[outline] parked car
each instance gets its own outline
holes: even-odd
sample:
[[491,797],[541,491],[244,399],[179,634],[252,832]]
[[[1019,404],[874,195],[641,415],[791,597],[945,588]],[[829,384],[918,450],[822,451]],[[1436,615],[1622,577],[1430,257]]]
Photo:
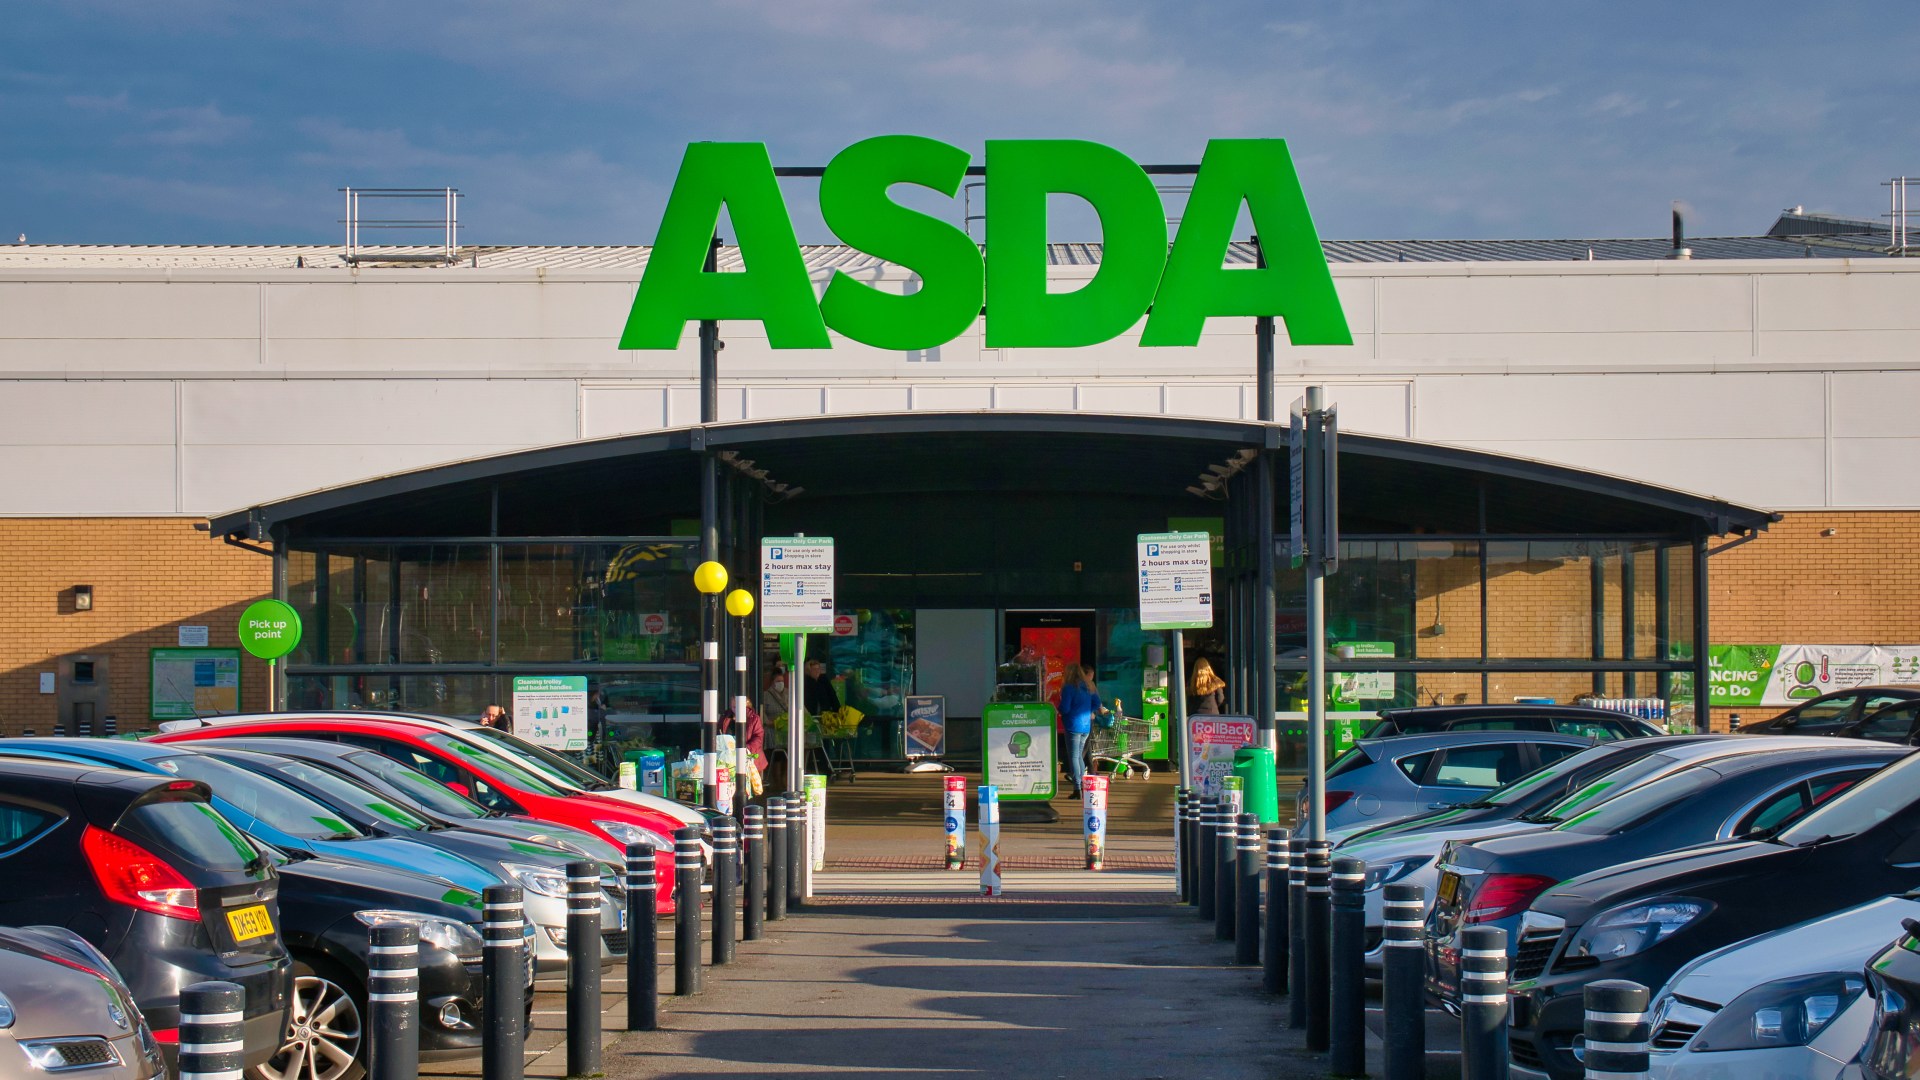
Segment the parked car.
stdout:
[[169,1075],[163,1054],[129,988],[105,956],[79,936],[62,927],[40,926],[23,928],[0,928],[0,1076],[28,1078],[44,1074],[77,1073],[94,1080],[164,1080]]
[[1869,961],[1864,972],[1876,1004],[1859,1063],[1864,1080],[1907,1080],[1920,1075],[1920,923],[1908,918],[1903,923],[1904,932]]
[[[1401,820],[1435,809],[1470,802],[1543,766],[1592,746],[1592,739],[1549,732],[1459,732],[1360,740],[1327,769],[1325,795],[1326,823],[1329,830]],[[1306,789],[1297,796],[1297,821],[1307,819]]]
[[[1429,992],[1443,1001],[1458,1004],[1460,933],[1470,925],[1494,925],[1507,931],[1510,955],[1521,948],[1521,918],[1537,895],[1561,881],[1592,871],[1695,845],[1768,833],[1907,753],[1904,749],[1851,741],[1822,740],[1793,748],[1700,761],[1634,788],[1547,831],[1448,843],[1442,852],[1436,902],[1428,917]],[[1514,961],[1513,978],[1525,979],[1535,958],[1523,955]]]
[[98,949],[116,969],[169,1060],[178,1042],[180,987],[207,980],[233,981],[246,993],[243,1030],[245,1057],[250,1066],[266,1061],[281,1044],[293,985],[293,963],[282,940],[281,883],[268,859],[213,810],[205,783],[75,763],[0,756],[0,881],[0,925],[59,925],[71,930]]
[[1831,692],[1810,699],[1768,719],[1742,727],[1743,733],[1762,734],[1843,735],[1861,719],[1893,704],[1920,700],[1920,685],[1895,684],[1859,686]]
[[1582,993],[1592,980],[1621,978],[1660,987],[1687,961],[1722,946],[1920,885],[1920,756],[1908,754],[1766,838],[1710,843],[1599,870],[1553,885],[1537,898],[1522,922],[1513,992],[1512,1052],[1515,1065],[1533,1076],[1575,1077],[1581,1069],[1571,1050],[1582,1027]]
[[1655,996],[1649,1011],[1652,1028],[1650,1077],[1660,1080],[1727,1080],[1734,1077],[1793,1077],[1799,1080],[1841,1080],[1866,1043],[1875,1012],[1875,997],[1866,993],[1867,964],[1906,920],[1920,916],[1920,898],[1910,894],[1878,898],[1835,914],[1767,933],[1715,950],[1684,965]]
[[1667,734],[1666,730],[1658,724],[1617,711],[1577,705],[1483,704],[1418,706],[1381,710],[1368,738],[1447,731],[1548,731],[1581,736],[1593,740],[1624,739]]
[[[568,887],[566,867],[579,857],[560,848],[434,824],[385,799],[381,795],[311,763],[232,747],[223,740],[211,740],[196,747],[200,753],[279,781],[328,807],[355,827],[373,835],[400,836],[476,862],[505,882],[522,887],[525,918],[533,925],[536,967],[540,971],[564,970],[567,964]],[[627,952],[624,865],[598,861],[601,938],[599,952],[602,966],[610,966]]]

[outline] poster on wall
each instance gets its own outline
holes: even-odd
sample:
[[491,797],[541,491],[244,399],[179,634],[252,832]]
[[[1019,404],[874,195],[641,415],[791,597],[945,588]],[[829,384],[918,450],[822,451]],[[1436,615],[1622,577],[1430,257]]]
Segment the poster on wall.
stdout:
[[1052,706],[1042,703],[991,703],[985,707],[983,719],[983,784],[998,787],[1001,801],[1045,801],[1054,796],[1058,771],[1055,750],[1056,712]]
[[835,629],[835,551],[832,537],[770,537],[762,539],[760,617],[764,633],[832,633]]
[[902,743],[905,749],[905,755],[909,760],[944,756],[946,734],[945,699],[944,695],[909,695],[904,698],[904,735]]
[[1213,626],[1212,589],[1212,540],[1207,532],[1138,533],[1136,543],[1140,616],[1142,630],[1204,628]]
[[[1396,697],[1396,679],[1392,672],[1340,672],[1330,673],[1333,707],[1340,708],[1354,702],[1390,701]],[[1357,641],[1340,643],[1335,649],[1336,655],[1343,660],[1395,657],[1395,645],[1391,642]]]
[[1187,719],[1191,751],[1193,756],[1192,769],[1194,783],[1201,797],[1220,797],[1222,777],[1232,774],[1235,753],[1242,748],[1254,745],[1258,733],[1253,718],[1224,715],[1192,714]]
[[[1717,707],[1764,706],[1791,707],[1813,698],[1858,686],[1920,682],[1920,645],[1883,645],[1739,644],[1709,646],[1710,705]],[[1691,687],[1681,688],[1676,678],[1675,700],[1692,700]]]
[[188,647],[150,649],[150,717],[155,721],[235,714],[240,711],[241,654],[239,649]]
[[513,733],[546,748],[563,751],[583,751],[588,745],[587,682],[586,676],[516,676],[513,680]]

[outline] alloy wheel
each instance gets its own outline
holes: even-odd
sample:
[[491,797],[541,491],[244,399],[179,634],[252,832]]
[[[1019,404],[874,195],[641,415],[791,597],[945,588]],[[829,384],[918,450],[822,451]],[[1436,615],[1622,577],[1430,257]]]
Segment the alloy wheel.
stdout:
[[297,975],[289,1015],[289,1029],[285,1043],[271,1060],[252,1071],[256,1080],[353,1080],[363,1073],[358,1061],[363,1035],[360,1007],[345,987],[315,973]]

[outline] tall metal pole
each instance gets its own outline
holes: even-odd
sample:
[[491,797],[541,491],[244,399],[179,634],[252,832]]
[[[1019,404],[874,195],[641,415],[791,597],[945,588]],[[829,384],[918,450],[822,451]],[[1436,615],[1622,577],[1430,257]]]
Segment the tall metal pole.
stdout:
[[[717,774],[715,759],[718,725],[718,594],[703,594],[703,652],[702,659],[703,707],[702,748],[704,802],[709,809],[717,806]],[[701,562],[718,562],[720,558],[719,537],[719,462],[711,449],[706,447],[703,433],[701,444]],[[717,320],[702,320],[699,328],[701,425],[714,424],[718,419],[717,377],[720,343]],[[706,273],[717,273],[717,253],[721,243],[717,236],[712,238],[703,268]]]
[[1179,757],[1180,785],[1188,790],[1192,799],[1198,800],[1194,782],[1187,716],[1187,672],[1184,651],[1184,631],[1175,629],[1172,633],[1173,644],[1172,717],[1178,730],[1175,740]]
[[787,792],[798,792],[803,790],[805,738],[804,724],[805,714],[805,675],[807,634],[795,634],[794,665],[789,674],[789,713],[787,759]]
[[[1324,842],[1326,835],[1325,802],[1326,733],[1325,610],[1325,552],[1309,549],[1304,560],[1307,595],[1308,723],[1307,771],[1309,826],[1307,840]],[[1321,493],[1324,486],[1321,417],[1323,405],[1321,387],[1308,386],[1305,393],[1303,484],[1304,492],[1303,531],[1310,544],[1317,547],[1323,534]]]
[[[1255,631],[1252,642],[1254,654],[1254,713],[1258,735],[1277,760],[1278,736],[1275,720],[1276,675],[1275,670],[1275,628],[1277,617],[1275,590],[1275,506],[1273,452],[1262,444],[1255,462],[1257,555],[1254,607]],[[1271,315],[1256,318],[1257,399],[1259,420],[1263,427],[1263,443],[1267,427],[1276,420],[1274,395],[1275,323]],[[1253,237],[1257,268],[1266,268],[1263,249],[1257,236]]]

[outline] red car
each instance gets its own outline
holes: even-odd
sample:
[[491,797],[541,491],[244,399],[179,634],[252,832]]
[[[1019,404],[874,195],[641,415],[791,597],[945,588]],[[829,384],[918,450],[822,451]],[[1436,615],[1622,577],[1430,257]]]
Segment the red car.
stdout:
[[647,843],[655,848],[659,913],[672,913],[674,874],[673,833],[684,823],[664,813],[600,795],[565,788],[511,756],[461,738],[434,724],[350,714],[304,713],[221,720],[202,726],[164,732],[149,739],[164,743],[238,737],[279,737],[317,739],[346,743],[372,750],[417,770],[491,810],[568,825],[601,835],[622,849],[631,843]]

